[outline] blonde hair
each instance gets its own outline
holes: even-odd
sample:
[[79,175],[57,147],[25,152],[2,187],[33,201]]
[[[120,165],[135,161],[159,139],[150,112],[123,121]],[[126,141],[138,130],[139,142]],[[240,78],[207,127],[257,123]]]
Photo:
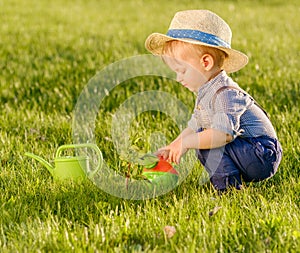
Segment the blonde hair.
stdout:
[[[170,40],[172,41],[167,41],[164,45],[162,52],[163,55],[167,55],[172,57],[177,58],[179,55],[185,59],[191,56],[196,56],[200,58],[202,55],[207,54],[211,55],[214,60],[215,67],[222,68],[223,66],[224,61],[227,56],[227,54],[223,51],[219,49],[211,47],[200,45],[198,45],[186,42],[175,40]],[[177,50],[180,46],[181,50]]]

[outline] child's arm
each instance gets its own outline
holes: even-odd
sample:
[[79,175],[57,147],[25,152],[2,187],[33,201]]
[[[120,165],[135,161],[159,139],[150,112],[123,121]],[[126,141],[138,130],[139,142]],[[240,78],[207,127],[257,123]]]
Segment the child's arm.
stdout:
[[183,148],[192,149],[210,149],[217,148],[223,146],[232,141],[233,137],[231,135],[215,129],[207,129],[203,131],[196,133],[195,132],[188,135],[183,138],[182,139],[182,144]]
[[233,137],[230,135],[221,131],[214,129],[207,129],[201,132],[196,133],[192,130],[187,130],[185,129],[171,144],[167,146],[160,149],[159,152],[164,153],[164,158],[169,160],[171,162],[179,163],[182,155],[189,149],[208,149],[217,148],[225,145],[231,141]]

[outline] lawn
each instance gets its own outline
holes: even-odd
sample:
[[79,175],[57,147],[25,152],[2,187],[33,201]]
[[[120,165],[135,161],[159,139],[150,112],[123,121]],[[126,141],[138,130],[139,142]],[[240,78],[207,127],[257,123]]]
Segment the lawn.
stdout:
[[[252,252],[300,252],[300,184],[299,180],[300,170],[300,116],[299,107],[300,83],[299,42],[300,26],[299,5],[296,0],[252,1],[227,0],[223,1],[153,1],[131,0],[126,1],[76,0],[31,1],[27,0],[0,0],[0,197],[0,247],[2,252]],[[151,198],[130,198],[126,192],[125,176],[128,172],[128,149],[140,153],[150,152],[175,138],[182,127],[182,122],[193,109],[194,95],[176,83],[154,59],[152,66],[144,46],[145,38],[152,32],[166,32],[170,21],[176,11],[185,9],[210,9],[224,18],[230,25],[233,32],[232,47],[249,55],[249,63],[245,68],[231,76],[268,111],[284,150],[284,156],[278,172],[273,178],[263,182],[249,185],[241,192],[233,191],[219,198],[208,182],[202,167],[195,159],[193,151],[188,154],[183,165],[176,167],[181,172],[180,183],[175,189]],[[25,156],[25,152],[35,153],[53,164],[55,152],[60,145],[82,141],[94,141],[102,151],[105,163],[119,177],[118,182],[99,176],[95,179],[81,182],[62,182],[54,180],[43,165]],[[91,87],[96,89],[85,107],[80,103],[84,97],[84,90]],[[123,112],[132,107],[143,108],[140,113],[132,116]],[[139,169],[133,166],[130,172],[132,179],[139,180]],[[176,231],[173,237],[164,232],[167,226],[174,227]],[[113,86],[105,71],[114,78],[119,78],[118,85]],[[178,119],[169,108],[176,108],[183,114]],[[160,95],[147,104],[148,99],[153,97],[153,92]],[[91,127],[85,132],[80,130],[85,124]],[[123,137],[123,129],[128,130]]]

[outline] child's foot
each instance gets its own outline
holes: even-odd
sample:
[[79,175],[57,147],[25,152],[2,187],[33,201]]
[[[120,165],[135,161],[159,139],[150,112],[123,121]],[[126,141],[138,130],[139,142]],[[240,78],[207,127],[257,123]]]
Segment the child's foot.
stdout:
[[242,185],[238,184],[239,185],[231,186],[230,186],[224,189],[218,189],[217,191],[219,196],[226,194],[230,189],[234,189],[239,191],[243,190],[244,187]]

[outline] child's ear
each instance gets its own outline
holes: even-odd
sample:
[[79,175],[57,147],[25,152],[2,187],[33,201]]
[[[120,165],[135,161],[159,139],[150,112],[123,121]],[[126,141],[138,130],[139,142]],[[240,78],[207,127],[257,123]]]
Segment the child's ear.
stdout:
[[201,62],[202,66],[206,69],[205,70],[209,71],[213,68],[214,64],[214,60],[212,56],[209,54],[204,54],[201,58]]

